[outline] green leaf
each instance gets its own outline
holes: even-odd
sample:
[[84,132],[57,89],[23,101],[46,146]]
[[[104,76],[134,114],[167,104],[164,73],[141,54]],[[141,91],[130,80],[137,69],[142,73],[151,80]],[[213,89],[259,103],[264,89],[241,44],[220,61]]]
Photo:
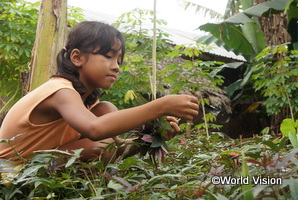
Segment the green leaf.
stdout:
[[294,124],[294,126],[297,130],[298,126],[298,120],[296,120]]
[[257,54],[254,51],[252,46],[243,33],[240,27],[229,23],[224,22],[220,24],[207,23],[199,27],[199,29],[210,33],[219,40],[221,40],[224,44],[230,48],[235,49],[239,52],[248,60],[252,60],[252,58]]
[[298,148],[298,140],[297,135],[298,137],[297,125],[298,121],[297,123],[297,119],[295,123],[293,119],[284,119],[281,125],[280,129],[284,136],[290,137],[289,138],[294,148]]
[[273,142],[269,140],[267,141],[261,142],[264,144],[270,147],[271,149],[272,150],[278,152],[280,150],[279,146],[273,143]]
[[161,135],[156,135],[154,136],[153,136],[152,140],[152,144],[149,146],[155,148],[162,146],[164,143],[165,145],[165,142],[163,138],[162,139]]
[[125,104],[126,103],[130,100],[134,100],[136,97],[136,96],[133,90],[128,90],[125,95],[124,100]]
[[290,186],[290,194],[292,198],[290,199],[297,199],[298,195],[298,180],[293,178],[294,177],[290,177],[289,188]]
[[[203,25],[199,27],[199,29],[211,33],[218,40],[214,40],[214,38],[208,37],[204,37],[206,44],[210,44],[210,42],[215,42],[217,45],[224,46],[227,50],[232,49],[237,55],[237,52],[241,53],[247,61],[251,61],[265,46],[265,39],[263,34],[259,28],[258,22],[253,20],[252,16],[256,16],[258,17],[266,15],[269,13],[272,14],[274,10],[274,12],[278,13],[284,10],[289,0],[273,0],[273,1],[261,3],[247,9],[242,12],[227,19],[223,22],[219,24],[214,24],[208,23]],[[246,5],[247,7],[250,5]],[[219,44],[222,42],[223,44]]]
[[227,96],[230,98],[232,98],[232,97],[237,90],[241,89],[241,87],[242,79],[240,79],[235,82],[229,85],[225,90],[227,92]]
[[239,68],[244,62],[234,62],[232,63],[227,63],[218,67],[209,74],[213,76],[214,76],[224,69],[226,68],[235,69]]
[[245,25],[241,26],[243,34],[244,34],[246,38],[250,43],[255,52],[258,53],[262,51],[265,47],[265,39],[266,39],[258,23],[252,22],[244,23],[244,24]]
[[117,191],[122,188],[123,188],[123,186],[117,183],[116,183],[112,180],[110,180],[107,186],[109,188],[113,189]]
[[253,6],[255,1],[256,0],[241,0],[242,8],[244,10],[245,10]]
[[298,148],[298,145],[297,134],[292,132],[289,132],[288,136],[294,148]]
[[67,168],[72,165],[75,161],[77,159],[80,157],[80,153],[85,149],[81,148],[79,149],[73,150],[74,154],[73,156],[72,154],[72,156],[68,161],[65,166]]
[[104,168],[104,163],[102,161],[98,161],[94,163],[93,163],[92,167],[95,167],[96,169],[103,170]]
[[268,14],[274,14],[282,12],[286,7],[289,0],[273,0],[271,1],[270,1],[258,4],[257,5],[245,10],[244,13],[248,15],[259,17],[264,16],[268,16]]
[[271,140],[263,141],[262,143],[270,147],[272,151],[278,152],[283,148],[284,148],[286,142],[288,138],[287,137],[283,137],[279,139],[279,138],[274,139],[273,141]]
[[230,200],[228,198],[218,193],[217,196],[217,200]]
[[290,134],[288,133],[292,133],[296,134],[295,124],[293,120],[291,119],[284,119],[282,122],[280,129],[283,134],[283,135],[287,136]]
[[158,119],[157,123],[161,123],[159,124],[160,126],[157,131],[160,135],[161,134],[162,137],[166,136],[168,130],[172,130],[173,129],[169,122],[163,117],[162,117]]
[[[244,200],[253,200],[254,198],[252,188],[252,184],[250,178],[249,178],[249,182],[248,184],[244,184],[242,185],[243,197]],[[246,177],[250,177],[249,172],[248,166],[246,160],[246,158],[244,152],[242,152],[242,177]]]
[[246,73],[240,85],[241,88],[245,86],[246,84],[250,79],[253,72],[253,70],[248,68],[249,71]]
[[224,21],[228,23],[241,24],[246,23],[253,22],[253,20],[245,14],[244,13],[240,13],[231,17]]
[[123,163],[124,164],[122,164],[117,167],[121,170],[126,170],[128,169],[133,165],[140,162],[140,161],[132,157],[129,157],[125,159]]

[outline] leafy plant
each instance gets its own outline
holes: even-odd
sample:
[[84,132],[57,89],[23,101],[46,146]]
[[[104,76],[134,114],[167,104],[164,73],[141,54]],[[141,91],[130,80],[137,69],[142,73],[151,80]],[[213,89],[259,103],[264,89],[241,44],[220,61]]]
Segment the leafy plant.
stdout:
[[261,29],[259,21],[259,17],[266,17],[271,14],[275,14],[283,12],[288,16],[288,32],[291,36],[292,40],[288,45],[290,49],[295,49],[297,46],[297,12],[297,0],[272,0],[253,5],[253,1],[239,1],[242,5],[242,9],[243,11],[219,23],[208,23],[200,26],[199,29],[211,33],[211,35],[204,36],[198,39],[198,42],[209,44],[215,43],[220,47],[224,48],[228,51],[232,51],[237,55],[242,55],[249,64],[245,65],[246,69],[245,73],[240,75],[244,77],[227,86],[226,90],[232,100],[236,100],[242,96],[250,79],[251,73],[251,68],[256,64],[254,59],[265,47],[265,36]]
[[[31,59],[31,52],[34,43],[38,16],[39,2],[33,3],[22,0],[11,1],[9,0],[0,1],[1,14],[0,19],[0,75],[2,78],[0,81],[0,97],[1,103],[6,106],[1,108],[1,112],[9,109],[23,94],[23,84],[26,85],[29,68],[29,63]],[[71,27],[80,21],[84,20],[82,9],[74,7],[68,7],[69,14],[68,15],[68,26]]]
[[269,114],[278,114],[283,108],[287,106],[289,108],[292,119],[297,115],[298,111],[298,106],[297,108],[298,99],[294,97],[296,97],[298,90],[298,85],[296,80],[298,74],[297,63],[296,59],[298,55],[296,50],[288,51],[285,45],[279,45],[265,48],[256,58],[257,64],[253,68],[253,73],[252,77],[254,88],[255,86],[256,91],[261,91],[261,94],[266,98],[263,105],[266,105],[266,109]]
[[[290,151],[292,146],[284,143],[285,140],[275,139],[268,135],[253,138],[237,140],[225,139],[220,133],[210,132],[210,137],[208,141],[203,132],[193,132],[190,138],[181,135],[169,141],[169,154],[165,157],[165,161],[156,168],[147,156],[141,159],[137,156],[127,158],[116,163],[104,165],[101,161],[81,162],[77,160],[80,150],[70,154],[54,150],[37,152],[36,156],[26,163],[24,168],[19,176],[14,178],[10,186],[0,185],[1,199],[25,199],[29,198],[49,199],[53,198],[62,199],[158,199],[250,199],[265,199],[269,197],[276,199],[291,199],[295,194],[295,185],[297,181],[297,149]],[[265,177],[282,178],[282,184],[275,185],[267,184],[238,185],[228,184],[218,185],[212,184],[211,177],[216,176],[229,176],[233,177],[248,176],[252,178]]]
[[[151,84],[150,84],[152,57],[152,32],[151,28],[153,21],[153,11],[134,9],[133,11],[122,14],[114,25],[122,31],[126,38],[126,44],[127,52],[125,56],[125,61],[120,67],[120,77],[110,90],[102,91],[102,95],[101,99],[110,101],[119,107],[120,109],[138,105],[146,102],[144,97],[148,100],[153,99],[151,95]],[[221,63],[217,62],[204,62],[195,58],[202,53],[202,51],[208,47],[199,44],[191,46],[177,45],[172,45],[174,42],[169,39],[169,35],[157,28],[156,53],[157,71],[157,97],[161,96],[165,94],[189,91],[199,90],[203,87],[208,86],[213,87],[222,83],[219,76],[213,76],[210,82],[195,82],[199,80],[210,79],[211,75],[208,73]],[[159,26],[167,23],[163,20],[157,19],[156,22]],[[185,60],[181,59],[182,54],[190,58]],[[147,26],[150,22],[150,27]]]
[[[2,78],[0,81],[0,97],[3,104],[7,103],[7,107],[12,106],[16,99],[22,97],[22,87],[21,83],[22,75],[21,75],[24,71],[29,70],[28,66],[35,37],[35,31],[37,23],[38,11],[38,3],[32,3],[21,0],[15,1],[1,1],[0,4],[1,11],[0,22],[0,74]],[[12,99],[11,102],[7,100]]]
[[298,120],[294,121],[293,119],[284,119],[281,125],[280,129],[284,136],[288,137],[290,140],[294,148],[298,148]]
[[281,12],[285,10],[287,5],[290,0],[274,0],[265,2],[258,4],[254,6],[250,5],[243,6],[243,11],[238,14],[231,17],[218,24],[210,23],[205,24],[199,27],[201,30],[209,32],[213,35],[209,36],[203,37],[198,41],[208,44],[212,42],[216,43],[218,46],[222,46],[228,50],[228,51],[232,50],[235,54],[239,55],[243,55],[248,62],[251,62],[256,55],[260,53],[265,46],[265,38],[263,33],[260,29],[260,26],[258,21],[258,17],[265,16],[269,13],[276,12]]
[[[116,163],[110,163],[106,165],[101,161],[79,162],[80,149],[71,154],[54,150],[35,152],[38,154],[26,163],[19,176],[9,179],[11,186],[0,185],[0,199],[121,199],[217,199],[221,200],[232,199],[295,199],[297,194],[297,175],[298,165],[297,156],[298,150],[287,144],[287,138],[274,138],[267,134],[251,138],[234,140],[226,138],[214,129],[209,128],[188,130],[189,136],[184,134],[178,136],[169,141],[168,145],[170,154],[164,157],[164,162],[157,167],[153,165],[149,155],[141,159],[136,156],[127,158]],[[136,30],[141,35],[135,35],[128,32],[126,36],[128,49],[127,60],[121,70],[121,77],[114,90],[105,91],[103,98],[108,98],[119,102],[120,107],[130,106],[132,104],[143,104],[146,100],[141,96],[150,93],[149,75],[151,54],[149,30],[141,28]],[[203,62],[194,58],[201,53],[203,47],[199,45],[195,47],[173,46],[166,43],[167,37],[161,31],[157,43],[157,60],[172,59],[181,55],[187,55],[188,60],[181,64],[173,63],[168,64],[158,72],[158,87],[161,91],[165,91],[164,85],[171,86],[170,92],[176,93],[185,89],[192,91],[221,82],[221,80],[207,81],[196,85],[192,82],[198,78],[207,80],[213,76],[210,72],[217,69],[217,62]],[[256,66],[256,81],[263,79],[267,84],[260,83],[262,90],[274,82],[267,82],[279,75],[277,82],[282,89],[276,88],[277,93],[269,93],[279,98],[283,89],[287,91],[289,100],[282,98],[284,105],[289,105],[290,100],[294,114],[296,112],[294,95],[296,91],[295,79],[296,55],[294,51],[289,52],[281,47],[277,48],[273,47],[274,51],[269,50],[259,57],[262,64]],[[275,185],[267,184],[263,185],[255,184],[244,185],[222,184],[217,185],[212,183],[213,175],[237,177],[241,176],[282,178],[283,183]],[[144,25],[137,17],[152,13],[136,10],[136,13],[127,13],[124,17],[134,16],[128,23],[124,24],[129,31],[132,26]],[[297,122],[292,121],[283,125],[282,131],[292,136],[293,129],[297,134]],[[164,133],[165,129],[162,123],[158,122],[157,124],[148,124],[150,135],[156,132]],[[161,139],[152,140],[153,147],[159,147],[164,144]],[[273,72],[266,68],[266,64],[272,66]],[[212,116],[206,116],[205,120],[212,120]],[[208,130],[209,138],[205,137]],[[8,139],[1,142],[10,142]],[[202,99],[206,104],[209,102]],[[276,63],[270,60],[275,59]]]

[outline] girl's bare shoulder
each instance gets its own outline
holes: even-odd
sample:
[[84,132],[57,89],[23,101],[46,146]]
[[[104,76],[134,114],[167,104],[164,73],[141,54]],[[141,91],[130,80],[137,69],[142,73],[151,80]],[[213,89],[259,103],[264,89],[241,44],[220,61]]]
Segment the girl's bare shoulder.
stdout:
[[42,124],[57,120],[61,118],[62,117],[61,108],[65,107],[66,104],[68,104],[68,107],[74,107],[83,104],[81,99],[77,92],[74,91],[70,89],[64,88],[63,88],[54,93],[45,99],[36,106],[31,113],[29,119],[33,124]]

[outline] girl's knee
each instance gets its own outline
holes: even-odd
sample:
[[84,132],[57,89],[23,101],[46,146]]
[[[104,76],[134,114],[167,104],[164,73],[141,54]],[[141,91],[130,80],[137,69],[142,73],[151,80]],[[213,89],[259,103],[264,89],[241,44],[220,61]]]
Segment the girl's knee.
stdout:
[[86,138],[79,140],[71,142],[70,142],[59,147],[59,150],[70,152],[77,149],[83,148],[83,150],[80,155],[80,160],[83,161],[91,161],[100,158],[104,161],[107,160],[113,160],[116,154],[115,152],[117,147],[116,146],[116,142],[111,138],[110,138],[96,142],[90,140]]
[[117,107],[113,104],[109,102],[105,101],[99,103],[91,109],[91,112],[95,114],[97,116],[101,116],[108,113],[114,112],[118,110]]

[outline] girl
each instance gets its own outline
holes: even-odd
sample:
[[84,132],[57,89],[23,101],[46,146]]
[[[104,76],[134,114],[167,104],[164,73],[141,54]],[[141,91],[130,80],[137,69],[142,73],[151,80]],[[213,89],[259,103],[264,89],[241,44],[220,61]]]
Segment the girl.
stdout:
[[[82,22],[75,26],[69,34],[67,44],[59,53],[57,57],[58,73],[47,82],[25,96],[12,107],[5,118],[0,131],[0,139],[12,139],[10,145],[6,143],[0,143],[0,158],[20,162],[20,157],[27,159],[31,156],[33,151],[40,150],[57,149],[67,151],[83,148],[80,159],[84,161],[95,159],[104,154],[106,160],[113,160],[124,152],[126,147],[119,148],[116,152],[103,152],[103,147],[111,143],[131,143],[131,140],[122,141],[116,135],[129,131],[141,125],[164,115],[174,116],[191,120],[198,114],[198,101],[196,97],[185,95],[170,95],[137,107],[118,111],[114,105],[108,102],[98,102],[99,89],[109,89],[116,80],[119,74],[119,66],[123,61],[125,50],[124,38],[120,32],[112,26],[96,21],[88,22]],[[174,131],[167,133],[174,136],[180,130],[174,117],[167,117]],[[130,147],[128,156],[138,152],[138,147]],[[16,152],[21,156],[19,157],[14,156]],[[116,156],[111,158],[112,154]]]

